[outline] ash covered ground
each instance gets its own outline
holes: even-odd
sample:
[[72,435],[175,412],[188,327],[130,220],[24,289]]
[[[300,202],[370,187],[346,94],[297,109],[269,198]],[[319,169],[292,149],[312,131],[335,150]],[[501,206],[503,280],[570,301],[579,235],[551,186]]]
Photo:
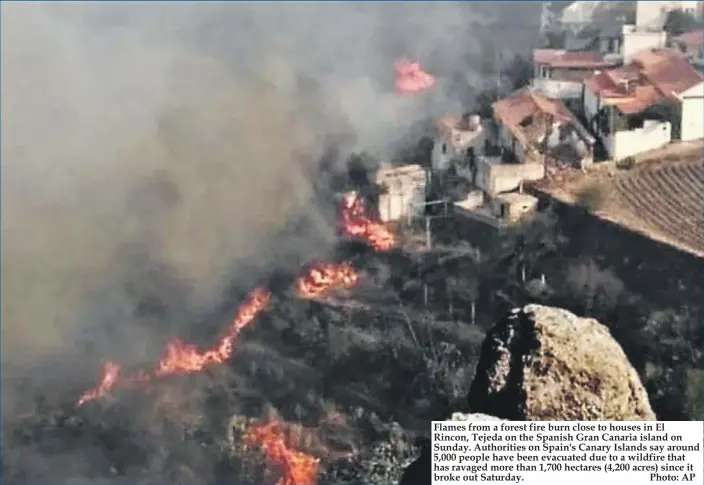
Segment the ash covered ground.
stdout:
[[[378,443],[410,444],[413,434],[465,396],[485,326],[493,319],[480,315],[478,325],[467,325],[467,299],[457,295],[452,319],[442,297],[425,306],[421,280],[443,281],[442,252],[414,256],[399,249],[381,253],[339,241],[329,174],[343,171],[350,152],[365,151],[385,161],[421,132],[424,120],[471,107],[476,93],[497,82],[498,62],[526,49],[537,29],[510,24],[520,10],[538,23],[537,7],[524,4],[406,4],[271,5],[42,4],[2,5],[2,298],[3,480],[8,483],[240,482],[248,477],[231,424],[272,417],[313,430],[300,432],[301,448],[340,468],[322,469],[320,481],[360,481],[364,453],[378,453]],[[248,292],[261,284],[272,289],[272,304],[237,339],[233,359],[197,374],[164,378],[134,389],[120,388],[79,408],[75,400],[99,378],[101,361],[114,359],[133,371],[154,366],[169,338],[175,336],[207,348],[227,324]],[[303,265],[315,261],[350,261],[363,275],[357,287],[320,301],[301,301],[289,287]],[[435,91],[421,97],[400,97],[393,89],[393,61],[401,56],[417,59],[439,79]],[[470,261],[459,274],[474,278]]]

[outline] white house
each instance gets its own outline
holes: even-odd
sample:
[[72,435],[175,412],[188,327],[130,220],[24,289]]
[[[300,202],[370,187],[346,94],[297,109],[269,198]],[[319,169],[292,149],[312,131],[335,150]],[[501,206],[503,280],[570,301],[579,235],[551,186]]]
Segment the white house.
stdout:
[[548,49],[534,49],[533,54],[534,74],[532,85],[535,90],[548,97],[564,100],[569,103],[573,100],[581,100],[583,81],[600,71],[630,63],[633,57],[639,53],[647,50],[665,48],[667,41],[667,34],[659,28],[655,30],[628,25],[611,25],[600,28],[591,39],[583,40],[583,50]]
[[599,52],[591,51],[580,51],[574,52],[561,49],[534,49],[533,54],[534,74],[532,82],[532,86],[535,91],[547,97],[565,100],[579,100],[582,95],[583,81],[593,75],[598,71],[614,67],[614,63],[606,60]]
[[679,54],[666,50],[645,51],[635,56],[631,65],[603,72],[585,81],[584,94],[584,111],[590,126],[603,143],[611,158],[618,160],[664,146],[672,140],[673,132],[683,141],[698,139],[704,137],[704,78]]
[[419,165],[408,165],[397,167],[383,165],[377,170],[375,182],[382,190],[379,196],[379,202],[378,209],[381,222],[395,221],[419,216],[423,213],[425,200],[426,178],[425,170]]
[[478,115],[473,115],[465,114],[459,119],[453,116],[446,116],[438,120],[436,124],[437,133],[431,157],[432,166],[434,171],[443,171],[448,169],[451,165],[453,161],[463,157],[469,148],[478,145],[483,139],[483,134],[484,130]]

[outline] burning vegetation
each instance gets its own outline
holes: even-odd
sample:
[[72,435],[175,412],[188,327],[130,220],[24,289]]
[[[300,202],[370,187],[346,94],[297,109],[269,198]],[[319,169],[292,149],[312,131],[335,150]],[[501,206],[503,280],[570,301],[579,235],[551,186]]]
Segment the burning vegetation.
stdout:
[[[269,290],[257,287],[241,305],[229,327],[212,348],[204,350],[176,338],[167,343],[163,356],[154,369],[127,375],[121,374],[121,365],[111,361],[104,364],[102,377],[97,386],[81,395],[77,402],[78,407],[88,402],[102,397],[111,392],[116,386],[131,387],[171,375],[181,375],[201,372],[208,367],[226,362],[232,355],[237,337],[267,308],[272,296]],[[276,485],[312,485],[316,483],[319,470],[319,459],[292,448],[283,431],[287,424],[279,420],[272,420],[267,423],[252,426],[243,438],[247,446],[259,448],[266,458],[266,477],[277,477]],[[331,292],[353,288],[359,280],[359,273],[350,263],[313,263],[293,282],[298,298],[310,300],[323,297]],[[360,239],[376,250],[390,250],[395,244],[394,235],[381,223],[374,221],[369,217],[362,198],[353,192],[344,199],[341,208],[343,232],[348,236]]]
[[435,77],[424,71],[419,62],[415,62],[405,59],[400,59],[395,64],[395,68],[397,77],[396,82],[396,89],[399,94],[410,95],[426,91],[432,88],[435,84]]

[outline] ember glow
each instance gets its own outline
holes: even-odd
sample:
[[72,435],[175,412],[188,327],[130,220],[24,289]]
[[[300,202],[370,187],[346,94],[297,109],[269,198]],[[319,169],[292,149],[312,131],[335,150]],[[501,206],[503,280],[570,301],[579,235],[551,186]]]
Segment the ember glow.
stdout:
[[200,350],[194,346],[175,339],[168,343],[163,356],[156,369],[150,372],[139,372],[133,375],[121,376],[121,365],[108,361],[104,366],[103,375],[97,387],[83,394],[77,402],[79,406],[109,393],[117,386],[129,387],[136,384],[148,381],[154,378],[175,374],[184,374],[198,372],[211,365],[223,363],[231,356],[235,339],[244,328],[255,319],[258,314],[265,309],[270,299],[270,293],[266,290],[259,288],[254,290],[240,307],[233,321],[227,331],[213,348],[206,350]]
[[304,299],[311,299],[319,297],[333,290],[348,289],[355,286],[359,278],[357,271],[350,265],[346,263],[338,264],[328,263],[312,265],[308,271],[297,279],[295,284],[298,296]]
[[350,236],[356,237],[364,240],[377,251],[385,251],[391,249],[396,243],[394,235],[385,225],[380,222],[374,221],[367,216],[366,212],[366,208],[362,199],[356,193],[352,192],[345,196],[343,200],[342,213],[342,223],[344,232]]
[[305,453],[293,449],[288,442],[284,423],[278,420],[273,420],[267,423],[250,428],[244,438],[245,445],[260,448],[266,457],[267,471],[272,475],[278,478],[277,485],[316,485],[319,472],[319,459]]
[[396,89],[399,94],[413,94],[425,91],[433,87],[435,83],[435,77],[424,71],[419,63],[406,60],[400,60],[395,63],[395,69],[397,74],[396,85]]

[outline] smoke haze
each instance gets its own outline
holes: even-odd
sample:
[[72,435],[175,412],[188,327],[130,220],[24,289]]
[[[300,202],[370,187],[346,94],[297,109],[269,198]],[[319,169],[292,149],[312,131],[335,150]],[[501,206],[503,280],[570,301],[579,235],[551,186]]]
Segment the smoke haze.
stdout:
[[[330,250],[334,236],[324,209],[314,210],[313,197],[319,161],[330,143],[345,134],[343,154],[360,148],[385,159],[411,124],[420,119],[461,109],[484,79],[471,65],[488,45],[475,39],[479,28],[486,30],[503,7],[453,3],[217,4],[105,2],[100,4],[34,3],[2,4],[2,317],[3,421],[38,394],[60,402],[76,398],[64,378],[84,388],[94,384],[99,356],[131,361],[156,357],[165,336],[188,328],[188,317],[216,304],[232,279],[253,279],[253,268],[281,265],[295,267]],[[413,98],[400,97],[393,92],[393,59],[404,56],[416,58],[440,79],[435,92]],[[144,317],[145,300],[160,308]],[[292,230],[290,221],[305,219]]]

